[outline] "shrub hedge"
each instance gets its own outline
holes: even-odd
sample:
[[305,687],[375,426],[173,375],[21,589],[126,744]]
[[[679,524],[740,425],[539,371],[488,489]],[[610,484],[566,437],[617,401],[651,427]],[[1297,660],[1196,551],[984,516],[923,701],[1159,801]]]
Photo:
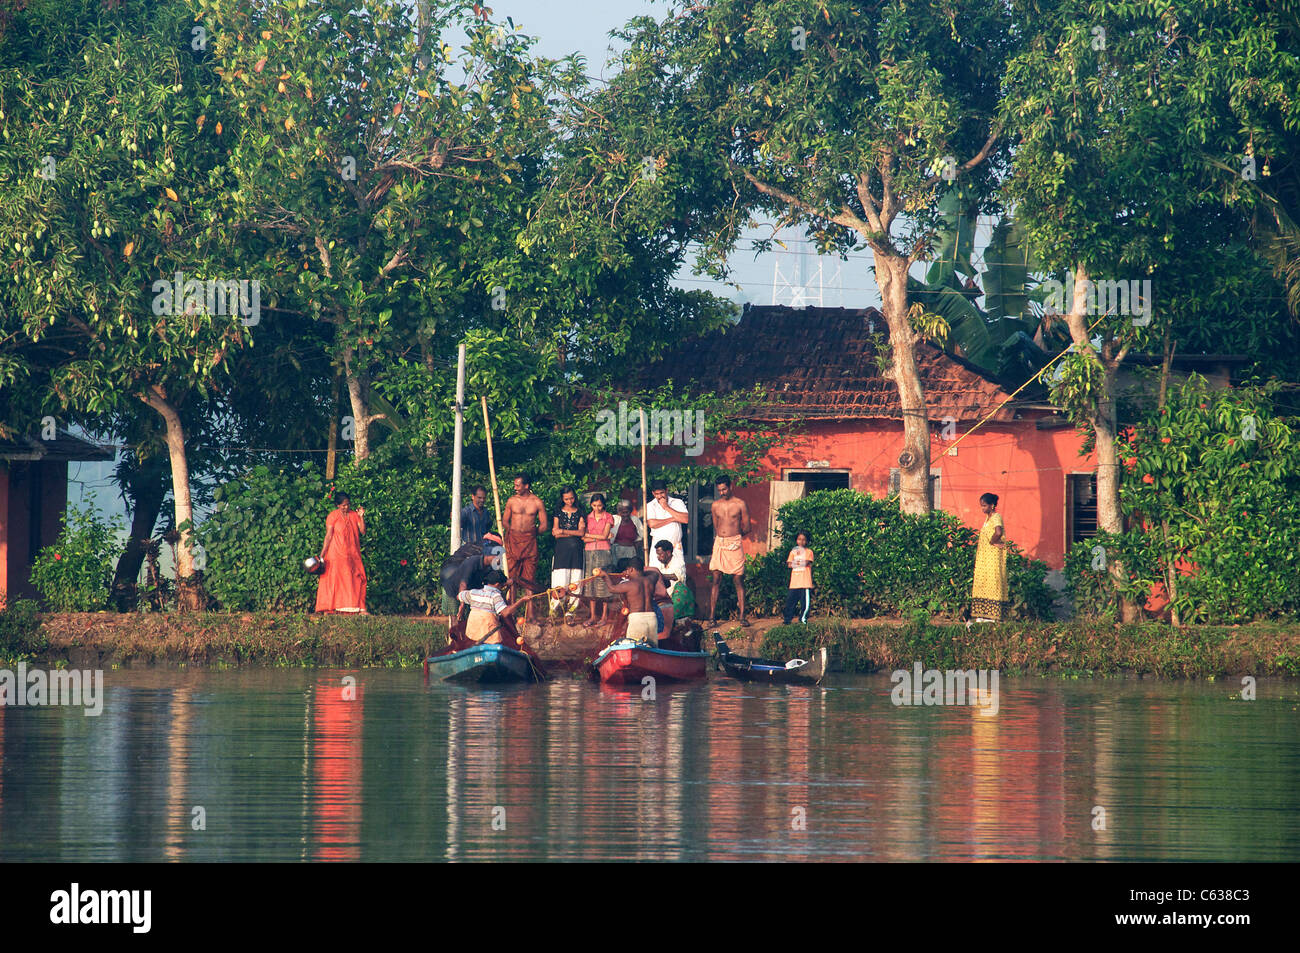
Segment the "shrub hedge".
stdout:
[[50,610],[60,612],[95,611],[104,608],[108,601],[114,565],[123,547],[118,540],[122,521],[106,519],[94,506],[84,510],[75,510],[63,515],[63,526],[55,543],[42,549],[37,555],[31,574],[31,581]]
[[[950,514],[939,511],[925,517],[901,513],[896,501],[877,499],[849,489],[818,492],[782,505],[778,514],[785,532],[768,553],[750,559],[746,565],[745,584],[748,605],[762,614],[779,614],[785,601],[789,579],[786,557],[796,533],[809,532],[814,553],[815,611],[864,619],[890,613],[958,616],[969,603],[978,534]],[[1051,618],[1055,594],[1045,581],[1047,564],[1026,558],[1012,545],[1007,556],[1012,615],[1016,618]],[[724,584],[718,611],[725,612],[735,604],[730,586]]]
[[367,531],[360,542],[367,575],[367,608],[373,612],[402,613],[436,611],[441,601],[437,572],[448,551],[448,528],[445,521],[450,498],[445,478],[416,462],[399,469],[361,466],[345,468],[333,483],[326,481],[322,471],[308,463],[301,472],[276,471],[260,466],[217,490],[217,508],[196,531],[206,556],[206,583],[209,593],[227,610],[314,610],[318,580],[302,568],[303,559],[319,553],[335,490],[347,492],[354,507],[364,507]]

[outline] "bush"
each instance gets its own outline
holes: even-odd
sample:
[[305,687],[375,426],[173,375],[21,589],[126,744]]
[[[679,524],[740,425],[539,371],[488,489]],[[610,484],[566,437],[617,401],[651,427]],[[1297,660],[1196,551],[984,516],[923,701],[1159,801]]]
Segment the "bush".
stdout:
[[96,611],[105,607],[108,601],[115,559],[123,548],[117,539],[122,529],[121,520],[107,520],[93,506],[84,511],[74,511],[63,516],[63,527],[55,543],[42,549],[38,554],[32,570],[31,581],[51,610],[60,612]]
[[[1170,391],[1166,407],[1153,411],[1123,433],[1120,443],[1123,472],[1120,494],[1129,530],[1119,535],[1103,534],[1071,549],[1066,561],[1067,583],[1077,614],[1110,615],[1119,596],[1143,605],[1156,587],[1163,587],[1168,569],[1177,573],[1174,606],[1182,623],[1243,623],[1260,619],[1293,619],[1300,610],[1300,434],[1271,413],[1269,389],[1214,390],[1196,375]],[[1117,581],[1101,564],[1102,552],[1109,567],[1120,560],[1124,577]]]
[[408,463],[400,469],[359,466],[346,467],[333,484],[327,483],[322,472],[310,463],[299,473],[256,467],[243,478],[218,488],[216,511],[202,524],[196,534],[207,556],[206,584],[210,594],[227,610],[314,610],[319,579],[303,571],[302,560],[319,553],[335,490],[348,492],[354,506],[364,508],[367,531],[360,540],[367,577],[367,607],[370,611],[395,613],[428,610],[441,605],[438,571],[448,552],[447,516],[450,497],[444,479],[432,472],[432,464]]
[[[900,613],[958,615],[969,603],[978,534],[944,511],[922,516],[901,513],[896,502],[873,498],[849,489],[819,492],[783,505],[778,513],[788,541],[799,531],[809,532],[816,557],[814,566],[815,606],[818,611],[861,618]],[[1007,555],[1012,615],[1022,618],[1050,618],[1054,595],[1045,581],[1048,566],[1040,561],[1027,559],[1012,546]],[[789,546],[782,540],[776,540],[770,552],[748,560],[745,578],[747,601],[759,612],[778,613],[785,600],[790,572],[785,562]]]
[[0,659],[5,660],[45,648],[48,642],[41,628],[38,613],[38,604],[32,600],[16,600],[0,612]]

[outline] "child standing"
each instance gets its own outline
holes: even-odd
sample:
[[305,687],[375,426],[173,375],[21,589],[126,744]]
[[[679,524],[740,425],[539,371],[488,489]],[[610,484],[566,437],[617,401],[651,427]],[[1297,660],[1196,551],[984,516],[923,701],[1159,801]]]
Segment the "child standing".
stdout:
[[813,586],[811,568],[815,554],[809,547],[810,539],[808,533],[800,531],[796,536],[796,544],[787,556],[787,564],[792,568],[787,598],[784,609],[784,624],[790,625],[794,616],[798,614],[800,624],[806,624],[811,605],[811,594]]

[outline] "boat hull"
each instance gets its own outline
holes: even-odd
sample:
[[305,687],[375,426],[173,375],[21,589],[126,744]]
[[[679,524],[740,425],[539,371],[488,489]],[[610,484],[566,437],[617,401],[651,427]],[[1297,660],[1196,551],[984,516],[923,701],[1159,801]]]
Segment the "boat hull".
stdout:
[[602,682],[619,685],[641,685],[644,678],[648,676],[658,681],[688,681],[706,678],[708,652],[683,652],[654,648],[644,644],[621,641],[607,647],[597,658],[593,664]]
[[818,685],[829,670],[829,653],[825,647],[820,648],[811,660],[800,666],[789,668],[782,663],[768,660],[750,658],[731,653],[725,642],[716,631],[713,636],[719,652],[718,663],[728,676],[744,681],[772,684],[795,684]]
[[529,658],[522,652],[502,645],[493,644],[479,646],[429,658],[426,663],[430,675],[443,681],[480,684],[497,684],[536,681],[537,677]]

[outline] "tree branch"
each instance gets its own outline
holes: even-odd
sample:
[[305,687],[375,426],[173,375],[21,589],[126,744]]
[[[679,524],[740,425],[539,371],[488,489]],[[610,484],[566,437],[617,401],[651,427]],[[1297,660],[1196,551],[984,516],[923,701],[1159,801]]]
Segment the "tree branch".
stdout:
[[832,216],[818,210],[813,206],[778,187],[760,180],[747,170],[740,171],[747,181],[762,193],[778,199],[808,214],[854,230],[866,236],[873,230],[849,209],[843,209],[839,214]]
[[[987,158],[1001,133],[1001,125],[994,128],[986,142],[979,152],[972,159],[958,167],[959,172],[968,171],[981,163]],[[942,171],[924,181],[923,187],[928,187],[938,183],[942,177]]]

